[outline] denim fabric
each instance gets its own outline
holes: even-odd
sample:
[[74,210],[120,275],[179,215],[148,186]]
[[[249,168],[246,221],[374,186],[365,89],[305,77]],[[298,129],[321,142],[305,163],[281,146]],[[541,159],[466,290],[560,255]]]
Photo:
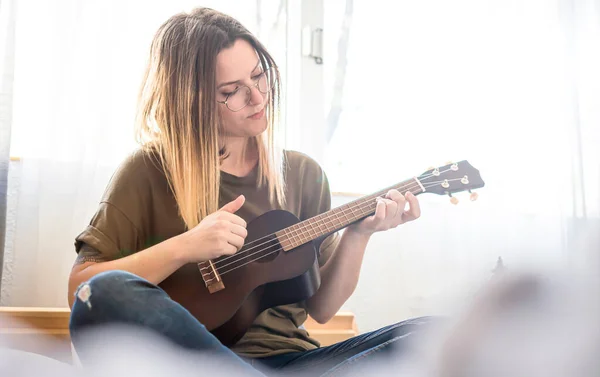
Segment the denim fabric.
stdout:
[[429,318],[420,318],[404,321],[372,332],[366,333],[333,345],[303,352],[297,352],[256,359],[243,359],[223,345],[194,317],[183,307],[172,299],[159,287],[131,273],[120,271],[108,271],[98,274],[78,288],[70,320],[70,330],[73,343],[84,368],[87,360],[93,360],[94,355],[87,353],[81,342],[87,330],[96,329],[102,326],[115,324],[141,327],[161,335],[171,342],[187,350],[199,351],[203,354],[223,358],[229,367],[233,368],[248,376],[281,375],[303,375],[316,376],[328,374],[342,375],[350,366],[368,359],[378,358],[382,361],[391,356],[390,349],[401,352],[403,345],[420,326],[429,322]]

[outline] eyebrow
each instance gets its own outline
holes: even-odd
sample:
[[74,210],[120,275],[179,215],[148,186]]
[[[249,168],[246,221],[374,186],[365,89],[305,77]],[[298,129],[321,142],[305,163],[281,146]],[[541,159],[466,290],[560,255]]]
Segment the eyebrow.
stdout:
[[[218,85],[217,89],[220,89],[222,87],[233,84],[239,83],[243,80],[238,80],[236,81],[232,81],[223,83],[219,85]],[[260,60],[259,60],[256,65],[252,70],[251,72],[253,72],[260,64]]]

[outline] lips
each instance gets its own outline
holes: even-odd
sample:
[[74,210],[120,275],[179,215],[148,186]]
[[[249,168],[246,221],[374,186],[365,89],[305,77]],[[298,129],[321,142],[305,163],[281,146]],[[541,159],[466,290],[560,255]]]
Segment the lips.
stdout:
[[265,111],[264,108],[262,110],[248,117],[251,119],[256,120],[257,120],[262,118],[264,114]]

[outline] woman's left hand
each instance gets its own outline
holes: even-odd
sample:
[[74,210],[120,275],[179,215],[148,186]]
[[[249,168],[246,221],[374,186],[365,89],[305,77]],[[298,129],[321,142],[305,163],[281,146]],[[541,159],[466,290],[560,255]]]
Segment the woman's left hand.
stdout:
[[[352,225],[347,229],[358,233],[370,235],[376,232],[394,228],[401,224],[414,220],[420,217],[420,208],[418,200],[414,194],[408,192],[403,196],[399,191],[394,189],[389,191],[384,198],[377,198],[377,204],[375,213],[355,224]],[[408,202],[409,208],[405,209]]]

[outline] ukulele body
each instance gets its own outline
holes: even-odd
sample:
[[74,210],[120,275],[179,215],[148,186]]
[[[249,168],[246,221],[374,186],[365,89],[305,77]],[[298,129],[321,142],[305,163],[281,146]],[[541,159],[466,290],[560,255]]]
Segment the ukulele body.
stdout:
[[[186,264],[158,285],[175,301],[183,306],[226,346],[231,346],[239,340],[261,312],[271,307],[299,302],[311,297],[317,290],[320,284],[320,279],[317,252],[323,238],[307,243],[288,251],[283,251],[276,238],[271,237],[269,241],[262,240],[257,242],[255,248],[248,251],[241,250],[237,256],[246,258],[233,262],[234,258],[220,261],[213,261],[219,270],[225,288],[214,293],[209,293],[197,264]],[[245,241],[245,245],[300,222],[292,213],[282,210],[274,210],[265,213],[250,222],[247,226],[248,235]]]

